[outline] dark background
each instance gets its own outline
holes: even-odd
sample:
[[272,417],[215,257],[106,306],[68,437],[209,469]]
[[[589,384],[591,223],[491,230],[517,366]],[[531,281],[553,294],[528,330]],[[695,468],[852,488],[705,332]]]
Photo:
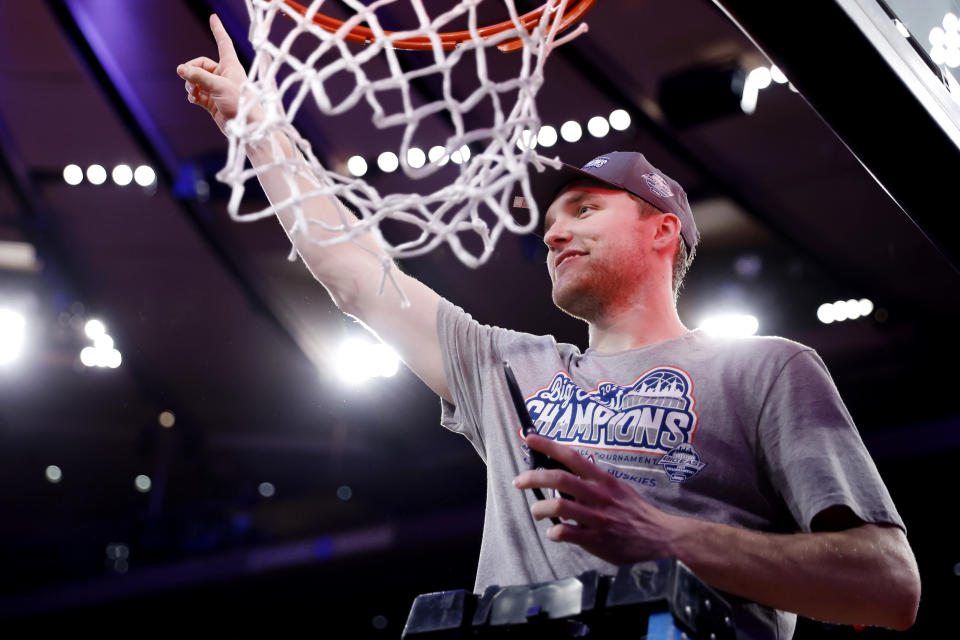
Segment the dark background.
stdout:
[[[331,359],[341,340],[364,330],[338,312],[301,264],[286,261],[287,241],[276,222],[233,224],[226,214],[226,189],[212,178],[224,161],[226,141],[203,111],[188,104],[175,66],[198,55],[216,56],[205,17],[216,10],[248,60],[246,10],[239,0],[55,0],[35,3],[0,2],[0,240],[31,243],[39,256],[35,269],[0,268],[0,306],[16,308],[29,318],[24,356],[0,371],[0,615],[5,626],[46,633],[81,630],[128,636],[206,631],[219,638],[330,632],[337,625],[354,636],[398,637],[414,596],[429,591],[472,587],[483,515],[484,467],[468,443],[438,426],[439,402],[407,371],[351,388],[337,381]],[[828,365],[901,512],[922,571],[924,593],[914,638],[948,631],[958,599],[953,493],[960,428],[956,408],[958,274],[803,97],[780,83],[761,91],[756,112],[748,117],[706,85],[681,81],[689,114],[667,109],[659,88],[665,80],[706,65],[713,74],[771,64],[712,3],[600,1],[588,16],[590,32],[552,54],[538,103],[543,122],[555,126],[624,108],[634,117],[628,130],[544,150],[578,166],[604,151],[638,149],[687,188],[704,238],[679,304],[681,317],[692,328],[709,312],[744,309],[760,318],[760,333],[785,336],[815,347]],[[402,267],[482,320],[587,346],[584,328],[552,308],[539,238],[504,236],[489,264],[471,271],[444,248]],[[376,134],[362,113],[326,119],[307,107],[296,123],[329,167],[360,153],[370,165],[392,133]],[[152,164],[159,177],[154,188],[64,184],[65,164]],[[88,369],[79,363],[84,321],[102,318],[124,357],[119,369]],[[937,160],[918,154],[899,161],[938,207],[910,212],[918,219],[956,215],[956,184],[923,183],[924,167]],[[911,140],[914,122],[877,104],[860,119],[878,139]],[[825,326],[815,316],[820,303],[867,297],[877,305],[870,317]],[[810,13],[789,16],[819,54],[843,68],[846,43],[824,38]],[[858,632],[804,620],[796,637],[844,637]],[[398,177],[372,171],[367,179],[383,192],[403,188]],[[140,494],[132,481],[140,473],[152,477],[152,491]],[[47,482],[43,471],[53,463],[64,471],[60,483]],[[161,410],[177,415],[170,429],[157,424]],[[272,498],[257,492],[262,481],[275,485]],[[491,64],[509,70],[510,57],[497,56]],[[427,128],[447,134],[441,119]]]

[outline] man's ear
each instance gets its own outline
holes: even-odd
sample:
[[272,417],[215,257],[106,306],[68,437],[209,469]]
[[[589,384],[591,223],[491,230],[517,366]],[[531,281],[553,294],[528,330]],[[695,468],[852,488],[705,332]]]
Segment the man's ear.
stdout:
[[676,245],[677,239],[680,235],[681,229],[681,224],[679,219],[674,213],[662,213],[657,225],[653,241],[655,248],[660,249],[668,247],[672,248]]

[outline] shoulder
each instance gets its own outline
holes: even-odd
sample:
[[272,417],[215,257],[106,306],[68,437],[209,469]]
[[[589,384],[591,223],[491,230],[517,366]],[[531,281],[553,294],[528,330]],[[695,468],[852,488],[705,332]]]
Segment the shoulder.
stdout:
[[787,338],[776,336],[754,336],[738,338],[719,338],[698,331],[693,334],[690,344],[695,361],[717,375],[727,377],[736,376],[740,382],[761,386],[772,383],[788,370],[819,368],[825,372],[826,368],[816,351],[809,346]]
[[441,332],[475,332],[487,335],[494,340],[503,352],[538,351],[544,350],[555,351],[563,358],[572,358],[580,355],[579,347],[571,344],[557,342],[554,336],[547,334],[534,334],[479,322],[470,314],[452,302],[442,298],[438,311],[438,328]]

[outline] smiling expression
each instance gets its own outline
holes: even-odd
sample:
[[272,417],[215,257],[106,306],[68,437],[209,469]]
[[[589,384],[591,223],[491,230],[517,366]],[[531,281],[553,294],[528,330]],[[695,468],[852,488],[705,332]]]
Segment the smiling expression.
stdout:
[[566,189],[553,201],[544,218],[544,240],[548,248],[547,266],[553,285],[553,300],[556,305],[571,315],[589,321],[598,314],[608,311],[611,305],[631,295],[643,283],[650,252],[647,238],[653,230],[657,216],[642,216],[638,203],[626,192],[575,183]]

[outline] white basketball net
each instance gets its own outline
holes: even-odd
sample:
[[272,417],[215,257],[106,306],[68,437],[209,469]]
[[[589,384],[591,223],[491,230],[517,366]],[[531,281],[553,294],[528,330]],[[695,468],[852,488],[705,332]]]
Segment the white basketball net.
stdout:
[[[313,0],[305,16],[286,10],[290,17],[281,15],[286,5],[280,0],[245,0],[251,18],[250,39],[256,53],[240,101],[238,116],[228,124],[229,150],[227,164],[217,177],[232,188],[229,210],[235,221],[254,221],[288,209],[296,218],[290,234],[309,234],[310,225],[322,225],[328,238],[309,241],[321,246],[352,240],[369,231],[387,254],[380,288],[391,275],[392,259],[423,255],[445,242],[463,263],[474,268],[488,260],[503,229],[522,235],[535,229],[539,215],[530,193],[528,169],[532,163],[541,172],[546,164],[557,166],[560,161],[537,155],[530,141],[541,128],[534,98],[543,82],[543,67],[551,50],[586,30],[586,24],[558,39],[557,19],[548,24],[547,16],[564,10],[568,0],[548,0],[540,24],[529,33],[519,22],[514,0],[502,0],[515,27],[484,40],[477,31],[477,0],[464,0],[442,15],[430,18],[421,0],[379,0],[367,6],[356,0],[343,0],[356,13],[334,34],[311,22],[324,0]],[[319,110],[330,116],[346,113],[363,101],[372,109],[371,123],[378,129],[402,127],[402,142],[396,153],[404,174],[414,181],[432,175],[449,159],[460,160],[456,181],[429,194],[405,193],[382,195],[364,180],[335,172],[318,162],[309,143],[291,125],[305,98],[312,96]],[[418,168],[410,166],[408,150],[416,146],[419,123],[445,110],[453,126],[440,159]],[[256,212],[239,212],[246,181],[280,167],[291,196]],[[374,10],[397,2],[410,3],[421,22],[414,28],[386,35]],[[403,71],[392,42],[416,37],[430,38],[432,65]],[[304,202],[319,195],[334,196],[357,212],[358,223],[344,213],[338,225],[311,219]],[[478,77],[475,91],[458,100],[449,92],[451,70],[470,51]],[[429,74],[441,74],[445,93],[439,100],[416,106],[412,105],[410,80]],[[487,72],[486,55],[522,56],[519,75],[504,82],[492,81]],[[467,16],[471,38],[452,51],[443,50],[438,35],[450,21]],[[275,163],[254,168],[245,167],[245,146],[266,140],[274,146]],[[388,218],[410,226],[415,238],[392,246],[381,233],[378,225]],[[467,129],[463,116],[481,102],[494,105],[494,121],[481,128]],[[356,85],[343,100],[335,101],[328,95],[326,83],[335,73],[340,77],[351,75]],[[365,46],[348,46],[344,39],[350,29],[364,24],[375,33],[375,41]],[[318,45],[303,61],[289,53],[295,39],[308,33]],[[273,20],[294,20],[293,30],[278,44],[268,39]],[[391,76],[371,81],[363,66],[378,56],[389,68]],[[509,211],[518,183],[530,209],[519,222]],[[290,139],[303,157],[284,158],[274,134],[279,132]],[[401,91],[403,108],[389,113],[381,104],[380,94]],[[482,240],[482,250],[471,252],[460,242],[460,233],[475,234]],[[507,54],[489,48],[518,37],[523,44],[522,50]],[[247,116],[258,104],[266,114],[263,120],[248,122]],[[464,159],[468,145],[483,149]],[[480,216],[483,209],[493,214],[490,225]],[[507,93],[516,98],[512,105],[502,105]],[[294,96],[285,110],[280,97]],[[278,84],[277,74],[287,73]],[[303,190],[304,177],[311,187]]]

